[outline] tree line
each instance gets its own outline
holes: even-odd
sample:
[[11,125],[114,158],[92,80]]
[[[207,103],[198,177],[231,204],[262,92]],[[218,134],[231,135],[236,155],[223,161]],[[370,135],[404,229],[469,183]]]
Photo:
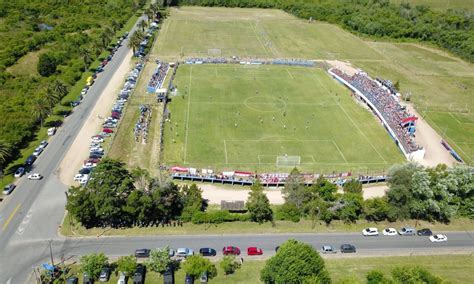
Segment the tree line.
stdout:
[[[83,72],[89,70],[92,62],[104,52],[113,48],[112,38],[136,12],[145,4],[146,0],[119,0],[106,3],[100,0],[82,1],[60,1],[21,0],[17,1],[1,1],[0,6],[0,30],[1,34],[0,59],[0,149],[8,149],[0,152],[0,174],[7,164],[18,157],[19,151],[31,141],[48,116],[55,115],[62,117],[70,102],[63,101],[64,107],[53,112],[53,108],[67,95],[71,87],[80,79]],[[32,64],[23,61],[24,69],[13,71],[10,67],[26,55],[31,56]]]
[[403,39],[415,39],[420,41],[432,43],[453,53],[470,62],[474,62],[474,43],[472,39],[474,35],[473,23],[474,19],[471,12],[467,10],[458,10],[437,11],[431,10],[429,6],[423,5],[412,6],[408,1],[397,4],[392,3],[388,0],[359,0],[355,1],[343,0],[303,0],[299,1],[285,0],[176,0],[177,5],[190,5],[253,8],[272,8],[281,9],[303,19],[311,19],[337,24],[354,33],[382,38]]
[[395,165],[388,171],[388,191],[386,196],[364,200],[362,193],[362,184],[355,180],[348,181],[344,184],[342,193],[338,192],[337,186],[323,178],[317,179],[311,187],[304,187],[301,175],[297,169],[293,170],[283,190],[285,203],[275,211],[276,220],[289,220],[297,222],[302,218],[309,218],[315,222],[322,220],[328,224],[334,220],[341,220],[347,223],[354,222],[362,218],[374,222],[412,219],[443,222],[448,223],[452,218],[461,217],[474,218],[474,168],[466,166],[456,166],[450,169],[444,165],[440,165],[434,168],[425,168],[412,162],[402,165]]

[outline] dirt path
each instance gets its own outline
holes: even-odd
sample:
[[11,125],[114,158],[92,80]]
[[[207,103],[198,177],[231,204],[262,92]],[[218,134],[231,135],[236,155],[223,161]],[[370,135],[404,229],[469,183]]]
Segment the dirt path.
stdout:
[[416,140],[418,144],[422,146],[426,150],[424,159],[418,162],[424,166],[430,167],[434,167],[441,163],[445,164],[449,166],[453,166],[456,162],[454,158],[450,154],[442,145],[441,142],[442,138],[427,122],[414,108],[412,104],[403,104],[406,105],[409,112],[418,117],[416,124]]
[[[107,85],[103,94],[101,94],[99,99],[95,105],[85,123],[81,129],[71,147],[63,159],[59,168],[59,177],[62,183],[66,185],[74,185],[75,183],[73,177],[82,166],[83,162],[87,157],[89,152],[90,137],[96,134],[100,131],[104,117],[108,117],[115,100],[117,94],[122,86],[125,79],[128,73],[132,68],[132,63],[131,61],[132,55],[131,49]],[[98,119],[100,115],[103,119]]]
[[[203,193],[203,198],[208,199],[210,204],[220,204],[222,200],[246,201],[248,197],[249,189],[242,188],[238,188],[234,189],[230,187],[226,186],[221,186],[214,184],[199,183],[198,186],[202,189]],[[364,199],[384,196],[388,189],[387,185],[374,185],[376,186],[363,187],[363,195]],[[264,191],[268,198],[271,204],[275,204],[276,205],[284,203],[284,199],[281,192],[281,189],[276,188],[274,189],[267,189]]]

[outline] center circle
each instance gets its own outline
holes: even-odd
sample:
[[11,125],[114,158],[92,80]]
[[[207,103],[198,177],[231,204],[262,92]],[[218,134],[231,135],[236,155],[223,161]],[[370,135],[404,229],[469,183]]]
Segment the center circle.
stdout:
[[286,107],[286,103],[283,99],[276,98],[269,96],[252,96],[254,97],[249,97],[244,100],[244,105],[248,108],[252,110],[264,112],[275,112],[284,110]]

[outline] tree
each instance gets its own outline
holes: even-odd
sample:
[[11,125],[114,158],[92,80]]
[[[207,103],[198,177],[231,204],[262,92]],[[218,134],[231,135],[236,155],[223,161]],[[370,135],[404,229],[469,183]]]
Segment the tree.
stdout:
[[84,63],[84,70],[87,71],[92,59],[91,52],[91,51],[89,48],[85,47],[81,47],[79,50],[80,53]]
[[193,215],[197,212],[201,212],[205,211],[208,205],[207,201],[202,198],[202,190],[194,183],[190,186],[184,184],[181,188],[181,193],[183,205],[184,207],[181,216],[181,221],[187,222],[191,221]]
[[182,265],[183,268],[186,273],[195,278],[199,278],[201,274],[206,273],[207,273],[208,280],[214,278],[217,274],[217,270],[215,266],[210,260],[203,257],[199,255],[194,255],[189,257],[188,257],[184,263]]
[[108,260],[104,253],[93,253],[91,254],[82,256],[80,260],[81,265],[82,267],[82,271],[86,273],[91,277],[96,280],[97,280],[102,269],[102,268],[108,264]]
[[363,199],[360,194],[350,193],[345,193],[341,199],[343,206],[336,211],[340,219],[347,223],[355,222],[360,217],[363,212]]
[[136,52],[140,45],[144,37],[143,33],[142,32],[138,30],[139,31],[135,31],[129,38],[128,47],[133,49],[133,53],[135,56]]
[[50,109],[49,104],[47,100],[43,98],[39,98],[34,101],[33,110],[33,114],[37,121],[40,122],[40,126],[42,127],[45,119],[47,118],[50,113]]
[[287,202],[283,203],[285,204],[279,206],[276,211],[276,219],[279,220],[288,220],[294,222],[299,222],[301,217],[301,213],[299,209],[297,208],[295,204]]
[[327,216],[328,212],[328,203],[324,201],[321,197],[317,196],[307,203],[305,209],[308,214],[311,218],[312,222],[312,228],[314,228],[318,219],[325,220],[324,216]]
[[364,201],[364,207],[365,217],[368,221],[377,222],[385,220],[389,217],[390,209],[390,205],[389,205],[386,197],[377,197],[375,198],[371,198]]
[[79,221],[85,228],[90,228],[96,225],[98,221],[96,218],[96,211],[94,205],[92,201],[91,192],[84,190],[80,187],[70,187],[68,191],[67,198],[66,211],[73,216],[75,220]]
[[125,275],[130,277],[131,276],[133,275],[137,266],[136,256],[130,255],[128,256],[123,256],[118,259],[117,264],[117,270],[124,273]]
[[142,19],[138,24],[138,27],[142,28],[141,29],[143,33],[146,27],[147,27],[147,23],[146,21]]
[[240,268],[241,264],[239,261],[237,261],[234,255],[227,255],[223,257],[219,265],[226,275],[233,274],[236,270]]
[[295,167],[290,173],[287,179],[284,187],[282,190],[285,200],[285,202],[293,203],[298,209],[298,210],[302,210],[305,202],[309,200],[310,196],[304,186],[304,180],[299,171]]
[[53,83],[48,86],[48,92],[51,92],[61,99],[62,98],[67,95],[69,91],[68,90],[67,86],[61,81],[57,79],[53,81]]
[[101,45],[103,49],[107,48],[108,45],[111,39],[111,38],[115,32],[113,29],[113,28],[107,26],[102,32],[100,36],[101,44]]
[[291,239],[281,245],[276,254],[267,261],[261,272],[261,280],[265,283],[304,283],[310,280],[312,284],[317,282],[313,281],[320,281],[318,283],[330,283],[330,277],[325,267],[324,262],[320,255],[315,251],[313,247],[307,244]]
[[343,189],[345,193],[354,193],[363,195],[362,194],[362,183],[355,179],[351,179],[351,180],[345,183],[344,182]]
[[111,24],[110,24],[114,33],[118,31],[122,26],[119,22],[114,19],[112,19]]
[[44,77],[48,77],[55,73],[56,71],[57,65],[57,61],[53,53],[48,52],[40,54],[37,66],[37,70],[40,75]]
[[152,8],[149,8],[145,10],[145,14],[147,17],[147,21],[149,26],[151,22],[153,19],[154,21],[154,14],[153,10],[150,9]]
[[416,267],[404,266],[402,267],[397,267],[392,270],[392,276],[394,280],[398,283],[421,283],[432,284],[443,283],[442,279],[432,274],[428,271],[420,267],[414,266]]
[[387,278],[385,276],[380,270],[373,270],[369,272],[366,277],[367,281],[367,284],[388,284],[392,282]]
[[270,206],[270,202],[269,202],[268,198],[263,191],[263,187],[258,180],[252,185],[246,204],[246,206],[249,211],[252,221],[257,222],[261,224],[267,221],[273,221],[273,212]]
[[3,174],[3,168],[6,163],[11,156],[12,154],[12,150],[11,145],[3,141],[0,141],[0,178]]
[[322,176],[320,176],[313,184],[310,190],[313,196],[318,195],[324,199],[326,201],[331,202],[336,200],[336,198],[337,186]]
[[169,247],[167,246],[163,248],[155,249],[151,250],[150,254],[150,258],[148,262],[147,261],[147,265],[152,271],[157,272],[162,274],[173,264],[173,260],[170,258],[169,253]]
[[61,99],[60,95],[57,93],[53,92],[49,90],[48,90],[45,96],[45,100],[48,104],[49,109],[49,113],[51,113],[53,112],[53,108]]

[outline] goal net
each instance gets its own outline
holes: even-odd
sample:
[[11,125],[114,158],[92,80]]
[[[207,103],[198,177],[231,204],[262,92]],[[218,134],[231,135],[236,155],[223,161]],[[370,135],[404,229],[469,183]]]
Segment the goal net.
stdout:
[[208,49],[208,56],[221,56],[222,54],[221,49]]
[[276,165],[278,167],[294,167],[299,166],[301,161],[301,157],[299,156],[288,156],[284,155],[286,156],[277,156]]

